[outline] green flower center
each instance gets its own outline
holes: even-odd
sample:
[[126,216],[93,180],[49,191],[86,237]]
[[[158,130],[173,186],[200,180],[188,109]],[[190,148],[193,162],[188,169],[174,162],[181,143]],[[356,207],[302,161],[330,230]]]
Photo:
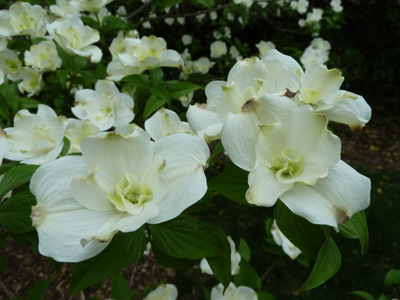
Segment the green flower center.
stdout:
[[271,162],[272,168],[276,171],[276,175],[278,179],[285,180],[294,178],[298,176],[303,172],[304,157],[305,156],[301,155],[295,158],[293,156],[292,151],[290,148],[282,151],[280,155],[275,155]]

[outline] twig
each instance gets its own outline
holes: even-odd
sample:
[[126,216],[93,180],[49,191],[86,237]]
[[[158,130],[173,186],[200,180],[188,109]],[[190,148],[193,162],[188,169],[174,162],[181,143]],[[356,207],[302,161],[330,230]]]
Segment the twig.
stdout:
[[153,2],[154,2],[154,0],[150,0],[145,3],[145,4],[138,8],[138,9],[127,16],[127,19],[131,19],[132,18],[138,14],[146,8]]
[[15,294],[10,291],[4,283],[0,281],[0,288],[8,297],[13,298],[17,298]]
[[274,263],[271,265],[269,267],[260,278],[261,281],[263,281],[267,275],[268,275],[281,259],[282,257],[281,255],[279,258],[278,256],[278,260],[277,258]]

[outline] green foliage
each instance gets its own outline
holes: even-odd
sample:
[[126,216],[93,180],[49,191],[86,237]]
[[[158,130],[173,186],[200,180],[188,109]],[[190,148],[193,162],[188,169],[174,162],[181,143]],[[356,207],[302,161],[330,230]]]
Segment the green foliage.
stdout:
[[367,223],[364,211],[360,211],[360,212],[351,217],[351,219],[344,223],[339,224],[339,230],[342,235],[348,238],[359,239],[361,246],[361,251],[363,254],[367,251],[369,242],[369,237]]
[[130,288],[129,284],[125,278],[119,273],[117,273],[113,276],[112,285],[112,290],[111,295],[112,299],[119,300],[132,300],[136,299],[137,291],[132,291]]
[[43,299],[44,296],[48,286],[54,279],[55,278],[50,278],[36,283],[29,287],[29,288],[26,293],[25,298],[25,300],[38,300]]
[[14,167],[7,172],[0,183],[0,200],[10,191],[16,188],[29,181],[36,170],[39,166],[35,165],[20,165]]

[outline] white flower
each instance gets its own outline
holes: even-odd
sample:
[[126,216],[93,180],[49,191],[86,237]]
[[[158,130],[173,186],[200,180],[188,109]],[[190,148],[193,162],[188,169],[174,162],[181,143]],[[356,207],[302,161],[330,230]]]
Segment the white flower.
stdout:
[[234,0],[233,2],[236,4],[242,4],[249,8],[253,3],[253,0]]
[[175,21],[174,18],[165,18],[164,20],[166,24],[170,25],[171,26],[174,22]]
[[80,14],[80,9],[76,4],[74,1],[66,0],[56,0],[56,5],[51,5],[50,7],[50,11],[54,14],[60,17],[66,17],[69,15],[75,15],[79,16]]
[[195,135],[195,134],[190,127],[188,123],[180,120],[178,115],[174,111],[163,108],[161,108],[151,117],[146,120],[144,125],[146,130],[150,135],[153,140],[157,140],[163,137],[177,133],[183,133]]
[[305,68],[306,68],[314,64],[322,64],[328,61],[329,59],[329,52],[331,48],[329,41],[324,40],[321,38],[314,38],[310,45],[306,49],[302,56],[301,56],[300,60]]
[[186,34],[184,35],[183,35],[181,39],[184,46],[189,45],[192,43],[192,39],[193,39],[191,35]]
[[206,15],[204,14],[198,14],[200,15],[196,15],[195,17],[198,22],[200,22],[204,19]]
[[230,12],[228,12],[226,16],[226,17],[229,21],[233,21],[234,19],[234,15]]
[[47,29],[49,33],[58,44],[61,47],[68,53],[72,55],[84,56],[89,58],[91,62],[96,63],[100,61],[102,56],[102,52],[100,48],[91,44],[100,40],[100,36],[98,31],[83,24],[82,20],[77,15],[69,15],[64,19],[55,21],[47,25]]
[[3,158],[8,151],[13,147],[12,143],[7,140],[7,135],[5,131],[0,127],[0,166],[1,166],[3,159]]
[[194,73],[207,74],[211,68],[215,65],[215,62],[210,61],[207,57],[202,57],[193,62],[192,67]]
[[211,300],[232,300],[230,299],[237,300],[257,300],[258,298],[257,294],[254,290],[250,288],[245,286],[241,286],[237,287],[231,282],[228,287],[224,294],[224,288],[221,283],[220,285],[214,287],[211,292]]
[[291,243],[291,242],[280,230],[277,225],[275,219],[271,228],[271,232],[274,240],[277,245],[282,246],[283,251],[292,259],[296,259],[301,253],[301,250]]
[[[236,251],[236,247],[234,242],[231,237],[232,236],[227,236],[227,238],[231,248],[231,275],[235,275],[239,274],[240,269],[239,264],[241,260],[241,258],[240,254]],[[207,261],[204,257],[200,263],[200,268],[203,273],[206,273],[210,275],[214,275],[212,270]]]
[[341,0],[331,0],[330,4],[332,8],[335,12],[339,12],[343,11],[343,8],[341,4]]
[[22,82],[18,83],[18,88],[21,93],[25,93],[24,92],[28,93],[28,97],[39,94],[40,90],[44,87],[44,83],[42,79],[42,74],[41,72],[28,67],[24,67],[20,70],[19,75],[19,79],[22,79]]
[[261,40],[256,46],[259,51],[260,56],[262,56],[268,51],[276,48],[274,43],[270,41],[265,41]]
[[215,41],[210,45],[211,57],[213,58],[217,58],[222,56],[226,54],[227,52],[227,47],[225,42],[221,41]]
[[211,11],[213,12],[210,12],[209,16],[212,21],[213,19],[213,21],[217,19],[218,17],[218,15],[216,11]]
[[127,11],[125,7],[126,6],[120,5],[117,10],[116,13],[119,16],[125,16],[127,15]]
[[178,296],[178,292],[176,286],[172,284],[162,284],[156,289],[149,293],[143,300],[176,300]]
[[142,23],[142,27],[148,29],[152,27],[150,22],[148,21],[146,21]]
[[19,59],[17,53],[10,49],[7,49],[7,48],[0,51],[0,70],[10,79],[14,81],[19,80],[20,78],[20,72],[22,67],[22,63]]
[[192,92],[187,95],[181,96],[179,99],[182,105],[182,106],[187,108],[190,104],[192,100],[193,96],[194,93]]
[[40,37],[44,37],[46,30],[45,25],[47,13],[41,6],[37,5],[32,5],[26,2],[19,1],[10,6],[8,17],[9,25],[10,23],[14,31],[11,35],[29,35],[33,38]]
[[124,42],[125,52],[118,54],[118,57],[123,65],[139,68],[143,70],[150,69],[154,69],[158,67],[173,67],[180,68],[183,64],[183,60],[180,54],[174,50],[167,49],[167,45],[164,39],[151,35],[150,37],[145,36],[140,39],[134,38],[126,38]]
[[240,60],[242,58],[238,49],[233,45],[231,47],[230,45],[229,52],[230,54],[233,59]]
[[73,0],[78,7],[83,11],[87,11],[92,13],[97,14],[100,9],[104,7],[109,3],[113,1],[114,0]]
[[281,122],[269,125],[262,125],[259,134],[256,150],[257,163],[248,176],[249,188],[246,194],[246,200],[250,203],[260,206],[273,206],[278,198],[294,213],[306,219],[311,223],[328,225],[337,228],[337,224],[347,220],[355,213],[368,207],[370,200],[370,181],[340,160],[340,139],[332,134],[326,127],[327,119],[321,114],[314,113],[311,106],[305,105],[293,110],[288,114],[286,119]]
[[184,25],[185,23],[185,17],[179,17],[175,19],[177,20],[177,21],[180,25]]
[[32,176],[30,189],[37,199],[37,205],[32,208],[32,219],[39,236],[39,250],[41,254],[51,257],[58,261],[77,262],[93,257],[99,253],[108,245],[115,233],[135,231],[146,223],[157,224],[173,219],[188,207],[200,200],[207,190],[206,178],[203,169],[209,156],[209,148],[199,137],[185,134],[175,134],[151,143],[150,137],[146,132],[134,125],[127,125],[114,132],[107,132],[85,138],[81,143],[82,156],[66,156],[42,166]]
[[7,140],[13,145],[12,149],[3,156],[9,160],[20,161],[25,164],[43,164],[47,162],[55,160],[62,150],[64,133],[68,122],[65,116],[57,116],[55,112],[49,107],[45,105],[39,104],[37,114],[32,114],[26,109],[21,110],[14,116],[14,127],[5,128],[6,136]]
[[65,135],[70,141],[70,148],[68,153],[74,153],[81,152],[80,143],[83,139],[89,136],[94,135],[100,132],[100,129],[95,125],[88,119],[84,120],[81,120],[70,118],[68,120],[68,125],[66,130]]
[[83,120],[88,119],[101,130],[106,130],[112,127],[116,127],[127,124],[133,120],[134,116],[133,110],[134,102],[131,96],[120,92],[113,82],[109,80],[98,80],[95,86],[95,90],[87,89],[80,90],[76,92],[75,97],[76,102],[74,107],[71,108],[74,115]]
[[58,55],[57,51],[56,46],[52,40],[46,40],[48,41],[43,41],[38,44],[31,46],[30,51],[25,51],[24,56],[24,60],[26,65],[31,67],[42,72],[50,71],[54,71],[62,66],[62,61]]
[[225,26],[224,29],[224,37],[230,39],[231,39],[231,29],[227,26]]

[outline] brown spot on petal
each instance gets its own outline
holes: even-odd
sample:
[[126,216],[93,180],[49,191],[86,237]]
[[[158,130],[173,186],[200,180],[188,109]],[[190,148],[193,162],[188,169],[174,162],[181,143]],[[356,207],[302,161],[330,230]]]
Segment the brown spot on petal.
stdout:
[[254,106],[255,102],[254,103],[254,98],[247,100],[246,102],[241,108],[242,111],[247,112],[252,110]]
[[297,92],[294,92],[290,91],[287,87],[286,89],[286,93],[283,95],[289,98],[292,98],[296,96]]

